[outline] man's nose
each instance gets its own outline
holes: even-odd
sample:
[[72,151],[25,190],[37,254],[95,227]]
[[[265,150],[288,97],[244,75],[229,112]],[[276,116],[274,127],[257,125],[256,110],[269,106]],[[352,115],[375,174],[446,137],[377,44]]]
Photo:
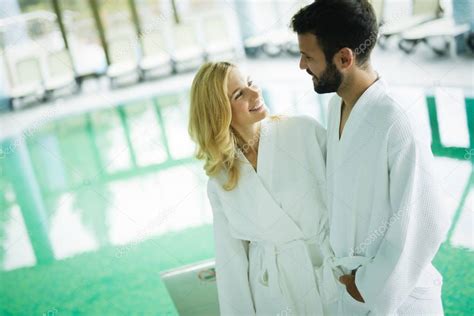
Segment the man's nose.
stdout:
[[303,70],[307,69],[307,65],[305,60],[304,59],[302,55],[300,58],[299,64],[299,68],[302,70]]

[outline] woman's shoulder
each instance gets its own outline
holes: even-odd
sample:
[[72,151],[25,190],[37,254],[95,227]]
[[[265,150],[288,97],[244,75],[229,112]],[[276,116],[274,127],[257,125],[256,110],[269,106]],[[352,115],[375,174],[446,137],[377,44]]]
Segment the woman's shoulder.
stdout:
[[216,176],[211,176],[208,178],[207,187],[207,195],[211,203],[213,211],[215,211],[218,209],[218,205],[220,205],[220,196],[222,195],[221,191],[222,189],[222,185],[219,180]]
[[293,115],[291,116],[280,116],[273,120],[275,123],[284,128],[289,128],[293,130],[297,129],[299,130],[303,130],[307,131],[309,129],[315,130],[318,132],[322,132],[326,129],[314,118],[310,116],[306,115]]
[[307,115],[296,115],[291,117],[294,123],[295,122],[297,124],[305,124],[314,127],[321,127],[322,129],[322,126],[319,121],[312,117]]
[[325,158],[326,152],[326,147],[327,135],[326,130],[315,118],[305,115],[297,115],[285,117],[279,123],[281,127],[278,128],[278,132],[279,142],[292,147],[297,146],[309,147],[312,148],[319,149]]
[[209,176],[208,180],[207,187],[208,194],[212,193],[213,194],[219,195],[219,194],[223,189],[223,185],[225,184],[226,180],[226,176],[224,171],[220,171],[217,175]]

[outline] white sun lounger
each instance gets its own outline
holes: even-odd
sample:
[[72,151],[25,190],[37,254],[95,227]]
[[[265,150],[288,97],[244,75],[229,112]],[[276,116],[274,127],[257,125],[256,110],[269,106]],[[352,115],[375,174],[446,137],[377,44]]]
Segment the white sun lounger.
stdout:
[[[426,43],[437,55],[444,55],[448,53],[455,37],[463,34],[469,31],[469,24],[456,25],[454,20],[451,18],[443,18],[425,23],[402,33],[399,45],[400,48],[407,53],[411,53],[419,43]],[[441,39],[443,43],[442,47],[435,47],[431,41],[433,39]]]

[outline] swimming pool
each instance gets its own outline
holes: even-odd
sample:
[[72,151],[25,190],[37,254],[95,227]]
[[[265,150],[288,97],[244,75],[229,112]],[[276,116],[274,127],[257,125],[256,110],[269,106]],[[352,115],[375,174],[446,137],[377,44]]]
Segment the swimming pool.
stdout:
[[[177,314],[159,278],[158,271],[213,257],[212,216],[205,190],[207,180],[200,163],[193,158],[194,147],[187,134],[188,89],[181,89],[174,92],[150,96],[58,119],[49,119],[2,140],[0,167],[0,261],[1,265],[0,310],[3,314],[97,314],[102,313]],[[432,90],[418,88],[396,87],[392,92],[407,107],[406,111],[418,117],[420,126],[426,129],[425,141],[429,141],[436,157],[436,167],[449,202],[453,223],[447,240],[435,260],[435,264],[444,274],[444,305],[447,313],[472,313],[472,275],[467,273],[474,262],[472,229],[473,181],[472,175],[474,127],[473,117],[474,101],[463,89],[442,87]],[[274,83],[263,87],[265,100],[273,113],[300,114],[310,115],[325,123],[329,96],[318,96],[304,88]]]

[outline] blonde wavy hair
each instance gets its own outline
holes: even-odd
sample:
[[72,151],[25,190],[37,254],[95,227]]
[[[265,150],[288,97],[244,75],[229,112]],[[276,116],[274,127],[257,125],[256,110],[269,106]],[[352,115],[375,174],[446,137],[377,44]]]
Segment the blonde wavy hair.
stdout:
[[239,177],[239,168],[237,158],[239,148],[242,148],[244,141],[231,126],[232,114],[230,101],[228,97],[227,84],[230,70],[236,66],[227,62],[210,62],[201,66],[192,83],[190,101],[190,110],[188,131],[190,136],[197,145],[196,157],[201,160],[204,160],[204,169],[208,176],[214,176],[223,170],[227,171],[228,177],[227,182],[222,186],[225,190],[230,191],[236,187]]

